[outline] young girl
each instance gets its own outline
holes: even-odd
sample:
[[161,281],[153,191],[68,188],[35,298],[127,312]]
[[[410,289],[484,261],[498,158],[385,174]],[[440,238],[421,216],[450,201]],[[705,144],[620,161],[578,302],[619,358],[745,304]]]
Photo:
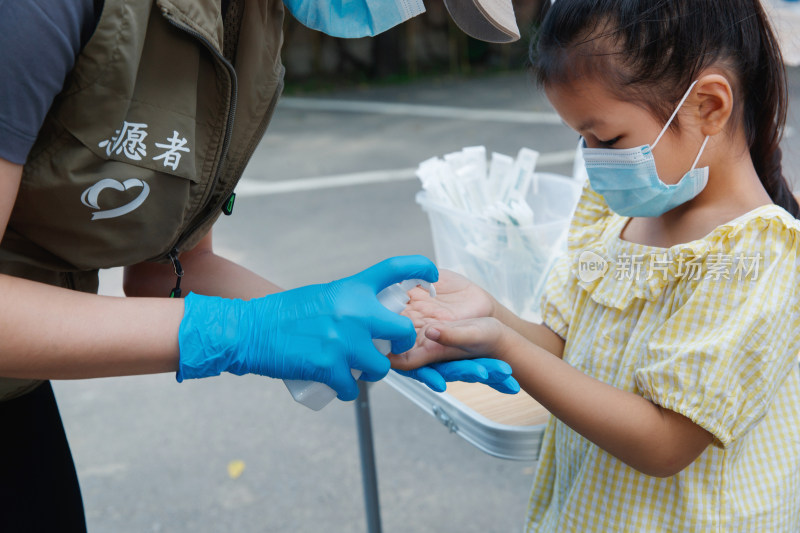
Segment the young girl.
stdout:
[[[759,0],[557,0],[546,15],[533,59],[537,77],[563,121],[582,136],[589,180],[570,229],[569,252],[550,274],[542,307],[543,325],[525,322],[504,309],[480,288],[451,273],[442,275],[436,301],[417,291],[407,313],[423,331],[414,350],[394,359],[400,369],[471,354],[489,354],[510,363],[521,386],[554,415],[547,427],[529,506],[526,531],[560,532],[742,531],[769,532],[796,531],[800,522],[800,378],[798,367],[800,308],[798,285],[800,234],[799,209],[781,173],[779,142],[785,121],[787,90],[780,52]],[[600,271],[587,269],[587,258],[608,266]]]

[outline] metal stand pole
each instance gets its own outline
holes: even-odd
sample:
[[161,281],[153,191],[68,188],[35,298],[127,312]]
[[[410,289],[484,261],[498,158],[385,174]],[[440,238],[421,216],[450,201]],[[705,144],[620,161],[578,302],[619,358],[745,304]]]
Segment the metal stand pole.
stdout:
[[357,426],[359,440],[366,515],[368,533],[382,533],[381,524],[377,475],[372,435],[368,391],[368,383],[358,380],[359,395],[355,402]]

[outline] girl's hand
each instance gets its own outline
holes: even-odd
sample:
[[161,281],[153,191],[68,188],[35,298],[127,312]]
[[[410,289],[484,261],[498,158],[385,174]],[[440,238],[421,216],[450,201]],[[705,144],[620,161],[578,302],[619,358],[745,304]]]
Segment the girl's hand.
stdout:
[[398,355],[390,355],[393,369],[410,370],[432,363],[460,359],[469,359],[481,356],[500,358],[498,353],[505,340],[513,331],[496,319],[487,317],[449,322],[439,322],[429,321],[418,337],[416,346],[409,351]]
[[493,316],[496,308],[496,302],[490,294],[480,287],[457,273],[444,269],[439,272],[439,281],[435,283],[436,297],[431,297],[429,292],[419,287],[409,291],[410,300],[405,309],[401,314],[410,318],[419,332],[415,346],[403,356],[408,356],[409,361],[423,360],[436,361],[459,359],[464,357],[464,353],[458,349],[445,346],[429,340],[421,332],[428,324],[446,321],[454,321]]
[[462,320],[466,319],[493,316],[496,303],[493,297],[482,288],[455,272],[442,269],[439,273],[439,281],[434,284],[436,291],[436,297],[431,297],[427,291],[419,287],[409,291],[410,300],[402,314],[412,319],[416,328],[420,329],[430,322]]

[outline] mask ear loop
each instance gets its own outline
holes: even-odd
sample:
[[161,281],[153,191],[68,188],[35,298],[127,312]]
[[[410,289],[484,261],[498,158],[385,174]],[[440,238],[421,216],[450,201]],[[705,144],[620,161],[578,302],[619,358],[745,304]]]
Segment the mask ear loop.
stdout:
[[706,136],[704,141],[692,166],[690,170],[691,171],[695,169],[704,150],[710,138],[710,136]]
[[676,116],[683,104],[689,96],[693,88],[699,80],[695,80],[690,86],[679,103],[669,120],[660,133],[657,138],[651,146],[651,148],[655,148],[656,146],[668,129],[669,126]]

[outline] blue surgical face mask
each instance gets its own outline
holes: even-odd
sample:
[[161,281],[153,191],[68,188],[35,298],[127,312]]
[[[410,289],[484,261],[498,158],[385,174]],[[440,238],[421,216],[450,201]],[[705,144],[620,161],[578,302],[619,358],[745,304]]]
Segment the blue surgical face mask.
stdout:
[[284,0],[284,4],[298,21],[309,28],[340,38],[359,38],[377,35],[426,11],[422,0]]
[[675,185],[668,185],[659,178],[652,151],[664,134],[697,82],[695,81],[686,93],[673,114],[653,144],[626,149],[611,149],[587,148],[584,140],[582,150],[587,172],[592,189],[603,196],[610,208],[620,215],[628,217],[656,217],[696,197],[706,186],[708,179],[708,167],[695,168],[710,137],[706,137],[690,170]]

